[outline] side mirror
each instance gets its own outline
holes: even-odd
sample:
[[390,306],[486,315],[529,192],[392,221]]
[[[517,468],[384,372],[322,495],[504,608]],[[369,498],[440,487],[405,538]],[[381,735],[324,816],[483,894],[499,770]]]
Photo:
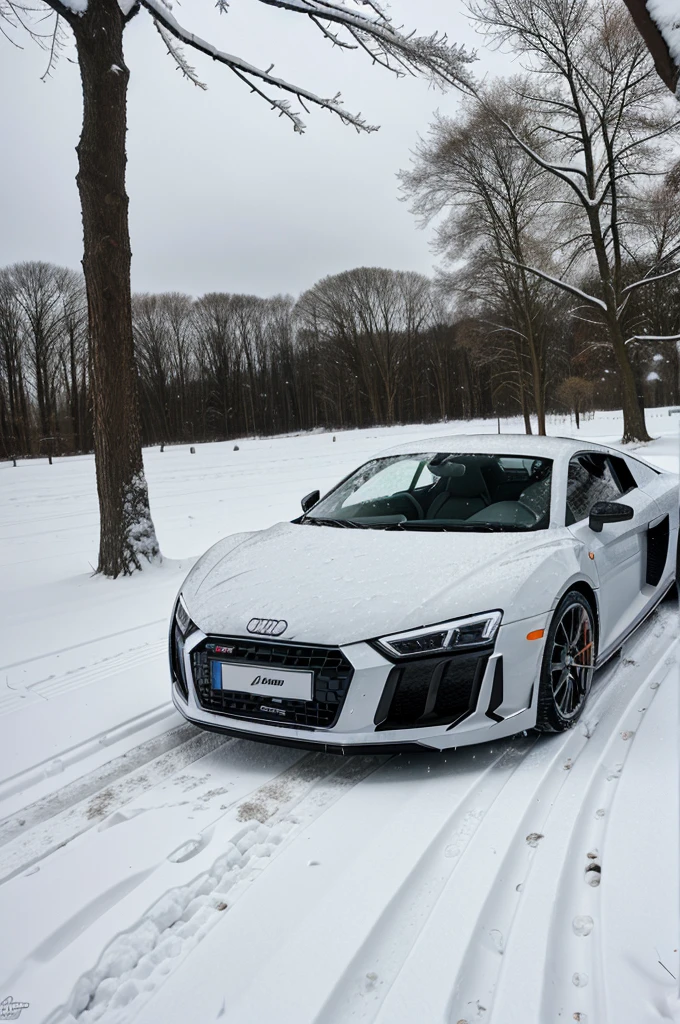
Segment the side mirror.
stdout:
[[597,502],[591,507],[589,518],[589,526],[592,531],[597,532],[601,532],[605,523],[612,523],[626,521],[630,520],[634,518],[634,509],[627,505],[615,502]]
[[315,490],[302,498],[301,505],[303,513],[307,513],[320,499],[320,490]]

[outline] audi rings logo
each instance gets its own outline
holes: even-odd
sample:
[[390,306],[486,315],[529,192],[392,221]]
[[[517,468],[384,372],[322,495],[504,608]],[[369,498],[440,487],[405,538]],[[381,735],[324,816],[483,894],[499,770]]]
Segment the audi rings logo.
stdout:
[[284,620],[280,620],[257,618],[252,618],[247,625],[247,629],[249,633],[270,636],[279,636],[284,633],[289,624]]

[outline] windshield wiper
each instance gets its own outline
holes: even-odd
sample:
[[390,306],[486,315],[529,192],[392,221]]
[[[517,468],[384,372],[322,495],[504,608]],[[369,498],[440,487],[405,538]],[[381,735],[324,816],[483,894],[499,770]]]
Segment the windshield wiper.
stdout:
[[415,530],[447,532],[500,532],[507,528],[500,525],[484,523],[466,524],[467,523],[453,524],[449,524],[438,522],[435,520],[409,520],[399,525],[399,529],[410,530]]
[[346,519],[339,519],[315,517],[310,516],[305,518],[301,521],[305,524],[309,524],[323,526],[329,526],[341,528],[362,528],[362,524]]

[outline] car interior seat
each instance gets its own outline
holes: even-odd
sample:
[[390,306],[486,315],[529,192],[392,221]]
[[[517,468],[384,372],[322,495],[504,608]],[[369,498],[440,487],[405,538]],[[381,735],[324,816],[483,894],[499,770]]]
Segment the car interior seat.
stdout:
[[[491,502],[486,483],[479,467],[473,463],[466,463],[462,460],[430,466],[431,473],[446,480],[445,489],[434,498],[427,511],[426,519],[445,519],[464,520],[483,509]],[[464,466],[464,474],[460,474],[460,466]]]

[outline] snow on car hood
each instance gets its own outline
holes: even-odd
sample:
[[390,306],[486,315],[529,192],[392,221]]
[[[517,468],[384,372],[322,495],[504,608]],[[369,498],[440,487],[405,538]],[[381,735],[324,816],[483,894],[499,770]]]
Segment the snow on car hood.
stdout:
[[[253,617],[285,620],[289,626],[279,639],[333,645],[346,644],[470,614],[501,608],[506,623],[548,610],[565,572],[564,548],[574,551],[574,539],[563,530],[538,531],[530,534],[447,532],[428,533],[351,529],[280,523],[270,529],[227,537],[212,547],[194,566],[181,590],[192,620],[206,633],[247,636],[247,624]],[[556,581],[554,591],[544,585],[547,562]],[[529,582],[540,569],[543,584],[532,588]]]

